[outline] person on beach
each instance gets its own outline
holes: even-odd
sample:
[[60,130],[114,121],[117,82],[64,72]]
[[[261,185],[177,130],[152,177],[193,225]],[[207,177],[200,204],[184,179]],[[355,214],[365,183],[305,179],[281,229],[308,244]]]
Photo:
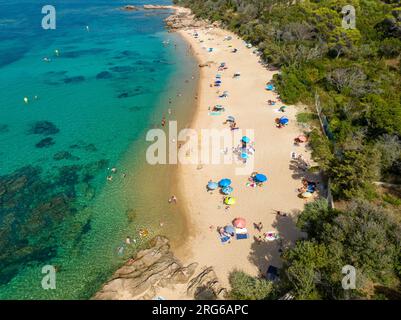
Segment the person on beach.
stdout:
[[174,202],[176,205],[177,201],[177,197],[174,195],[172,195],[169,200],[169,204],[170,203]]
[[256,228],[258,232],[261,232],[263,228],[263,223],[261,222],[257,223],[259,224],[255,224],[255,228]]
[[287,215],[287,214],[282,212],[278,210],[273,210],[275,211],[277,216],[286,217]]
[[162,127],[164,127],[166,123],[166,120],[164,116],[163,117],[161,123]]

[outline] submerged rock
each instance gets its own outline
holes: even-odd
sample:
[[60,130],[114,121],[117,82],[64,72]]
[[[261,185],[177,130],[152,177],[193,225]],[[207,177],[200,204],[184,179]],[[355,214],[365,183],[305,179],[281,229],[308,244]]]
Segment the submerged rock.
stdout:
[[70,84],[80,83],[84,81],[85,81],[85,77],[83,76],[75,76],[73,77],[68,77],[63,80],[65,82],[63,83]]
[[112,78],[112,74],[110,72],[106,71],[103,71],[101,72],[96,75],[96,79],[108,79]]
[[35,146],[38,148],[46,148],[51,146],[55,144],[55,141],[54,143],[53,138],[49,137],[47,138],[45,138],[38,142]]
[[168,238],[159,236],[151,240],[149,249],[139,251],[134,258],[130,259],[124,266],[117,270],[113,276],[93,298],[101,300],[134,299],[152,299],[160,288],[170,288],[174,289],[175,285],[187,284],[187,288],[188,298],[196,298],[195,293],[206,292],[215,299],[224,297],[226,290],[220,286],[212,268],[207,268],[203,270],[191,280],[198,266],[197,262],[185,266],[171,253]]
[[0,134],[3,133],[5,133],[9,131],[9,129],[8,125],[4,124],[0,124]]
[[29,131],[30,134],[36,134],[49,135],[53,135],[59,132],[60,131],[52,122],[48,121],[39,121],[35,123],[34,123]]
[[61,151],[54,154],[53,159],[57,161],[64,160],[79,160],[80,158],[73,155],[70,152],[66,151]]

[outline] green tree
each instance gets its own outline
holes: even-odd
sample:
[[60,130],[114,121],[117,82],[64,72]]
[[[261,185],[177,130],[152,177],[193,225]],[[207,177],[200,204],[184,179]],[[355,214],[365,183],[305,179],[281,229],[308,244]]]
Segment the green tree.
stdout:
[[233,299],[244,300],[259,300],[270,299],[274,297],[274,292],[273,283],[264,279],[256,278],[249,275],[241,271],[236,270],[231,272],[229,276],[229,281],[232,289],[229,294]]

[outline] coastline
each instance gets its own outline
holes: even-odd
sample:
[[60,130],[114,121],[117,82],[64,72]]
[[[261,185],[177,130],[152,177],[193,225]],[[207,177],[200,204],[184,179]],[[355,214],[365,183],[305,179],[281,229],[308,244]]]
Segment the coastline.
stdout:
[[[228,127],[223,123],[227,115],[234,115],[243,133],[248,129],[254,130],[255,134],[251,139],[255,141],[254,171],[267,174],[268,180],[262,188],[252,188],[247,186],[249,175],[235,175],[239,163],[225,164],[202,164],[201,168],[195,164],[179,164],[173,168],[173,184],[167,188],[178,195],[178,206],[181,218],[185,225],[187,231],[177,235],[176,241],[170,242],[172,253],[183,271],[190,265],[193,278],[186,276],[183,283],[168,282],[175,277],[173,273],[166,274],[168,281],[154,280],[145,293],[129,289],[130,283],[138,281],[138,276],[124,275],[125,269],[130,269],[147,252],[140,251],[121,268],[114,275],[103,287],[96,298],[117,299],[151,299],[155,296],[161,296],[167,299],[193,299],[195,295],[188,293],[194,279],[202,278],[206,274],[203,285],[213,290],[218,298],[225,298],[220,294],[230,288],[229,279],[230,272],[237,269],[254,276],[264,275],[268,265],[281,266],[280,249],[290,246],[302,235],[295,225],[295,217],[305,204],[305,200],[299,198],[297,190],[300,186],[302,175],[294,169],[292,162],[292,151],[302,155],[309,162],[311,157],[305,146],[294,146],[293,139],[303,132],[296,124],[296,106],[287,106],[285,114],[291,122],[283,129],[278,129],[275,124],[275,119],[283,115],[278,109],[282,103],[275,107],[267,105],[267,99],[278,100],[277,94],[272,91],[266,91],[265,86],[278,71],[269,71],[260,62],[258,56],[253,53],[238,36],[213,24],[196,21],[188,9],[174,6],[174,17],[179,16],[179,22],[170,19],[169,27],[171,31],[179,35],[188,46],[188,53],[196,59],[199,69],[199,77],[196,90],[197,99],[189,109],[194,112],[188,123],[178,125],[179,129],[185,126],[199,133],[203,129],[223,129]],[[216,228],[229,224],[236,217],[246,218],[249,238],[242,241],[233,240],[229,243],[221,244]],[[211,193],[206,191],[206,185],[209,180],[218,181],[223,178],[231,178],[237,203],[228,210],[224,210],[223,197],[217,190]],[[259,242],[254,240],[263,234],[254,229],[253,223],[263,222],[263,232],[275,231],[280,235],[281,241]],[[222,103],[227,110],[221,116],[210,116],[207,108]],[[221,88],[209,87],[217,73],[221,73],[223,84]],[[218,98],[217,89],[229,91],[229,98]],[[228,70],[218,72],[217,68],[220,62],[227,62]],[[275,213],[275,209],[287,213],[287,218],[280,218]],[[232,78],[233,72],[241,71],[241,77],[237,79]],[[214,61],[209,67],[200,67],[208,61]],[[232,47],[239,48],[236,54],[231,53]],[[207,52],[207,47],[215,47],[214,52]],[[225,36],[231,36],[231,40],[225,42]],[[217,292],[213,288],[214,284],[218,288]],[[116,293],[108,297],[110,291]],[[199,37],[194,37],[195,30]]]

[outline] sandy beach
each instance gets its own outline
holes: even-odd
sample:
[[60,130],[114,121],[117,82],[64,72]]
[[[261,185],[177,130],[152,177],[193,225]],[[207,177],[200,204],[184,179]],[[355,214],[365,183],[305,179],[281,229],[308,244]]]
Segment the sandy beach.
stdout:
[[[296,229],[292,218],[304,207],[305,200],[299,198],[297,189],[301,186],[302,174],[292,168],[291,161],[292,152],[303,155],[303,158],[309,160],[309,154],[304,146],[294,146],[294,138],[303,132],[296,123],[296,107],[287,105],[285,113],[277,111],[283,104],[278,101],[275,106],[268,105],[267,100],[278,100],[277,94],[265,89],[266,83],[271,80],[275,72],[267,70],[259,61],[259,57],[253,52],[256,48],[247,48],[244,42],[235,35],[219,28],[198,28],[178,31],[188,43],[200,64],[213,61],[210,67],[201,67],[198,95],[198,105],[195,112],[191,128],[197,130],[212,128],[221,129],[229,127],[224,123],[228,115],[234,116],[240,129],[254,129],[254,171],[266,174],[269,180],[261,187],[254,188],[246,186],[249,176],[236,174],[237,164],[204,164],[201,169],[196,165],[179,165],[178,182],[180,189],[180,201],[184,207],[189,223],[189,239],[174,252],[184,263],[196,261],[201,266],[212,266],[223,286],[229,287],[228,278],[229,272],[235,269],[240,269],[252,275],[265,273],[269,264],[280,266],[280,245],[290,245],[301,233]],[[229,243],[221,244],[216,228],[230,224],[235,217],[242,217],[246,219],[250,239],[238,240],[232,239]],[[206,186],[209,180],[218,181],[223,178],[232,179],[233,195],[238,202],[225,211],[224,196],[217,190],[207,193]],[[273,230],[281,237],[282,241],[264,241],[259,243],[253,239]],[[209,108],[217,104],[223,105],[226,110],[221,115],[215,116],[209,115]],[[284,115],[289,118],[289,125],[280,129],[276,127],[275,119]],[[222,86],[218,88],[209,86],[214,82],[216,74],[221,74]],[[253,223],[263,223],[263,232],[255,230]],[[225,62],[228,68],[223,71],[217,71],[221,62]],[[218,98],[223,91],[229,91],[229,98]],[[277,216],[275,209],[287,213],[287,217]],[[232,78],[235,72],[241,72],[240,78]],[[232,40],[226,41],[226,36],[231,36]],[[232,53],[233,48],[237,48],[238,52]],[[208,52],[208,48],[213,48],[213,52]]]

